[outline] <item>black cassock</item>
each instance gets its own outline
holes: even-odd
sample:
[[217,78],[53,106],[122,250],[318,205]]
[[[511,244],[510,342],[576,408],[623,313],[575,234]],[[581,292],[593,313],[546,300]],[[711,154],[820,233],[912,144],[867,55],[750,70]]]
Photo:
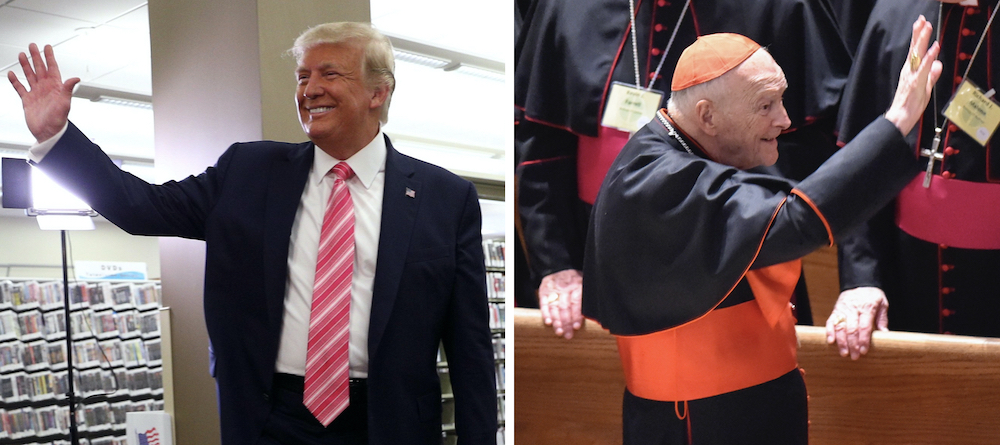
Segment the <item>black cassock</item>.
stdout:
[[[1000,243],[1000,218],[980,216],[983,209],[1000,208],[1000,145],[995,134],[985,148],[951,123],[943,126],[940,150],[946,150],[943,162],[936,162],[931,190],[922,189],[922,172],[911,188],[840,245],[841,286],[844,290],[859,286],[881,286],[889,300],[889,328],[898,330],[1000,337]],[[912,22],[922,13],[936,28],[939,8],[943,10],[941,32],[943,73],[936,87],[936,109],[933,100],[917,128],[907,138],[913,151],[930,147],[934,132],[934,115],[946,107],[970,61],[996,0],[980,0],[980,7],[970,8],[928,0],[902,2],[890,0],[877,2],[861,42],[841,109],[839,139],[849,142],[869,120],[889,106],[901,66],[907,56]],[[972,65],[968,78],[984,91],[1000,86],[1000,23],[994,23]],[[961,186],[960,192],[951,191],[945,200],[927,203],[919,198],[927,192],[938,194],[952,186]],[[939,126],[945,118],[938,113]]]
[[[635,85],[627,0],[537,0],[527,10],[515,47],[515,86],[518,205],[532,275],[536,281],[556,271],[582,268],[584,238],[590,207],[606,168],[628,136],[599,126],[608,87],[614,80]],[[784,71],[789,85],[783,100],[792,123],[792,130],[779,138],[779,168],[786,177],[802,179],[836,150],[833,135],[836,107],[852,61],[826,2],[795,0],[744,1],[740,0],[691,1],[652,88],[669,93],[669,86],[678,55],[700,35],[719,32],[741,33],[766,47]],[[635,0],[638,62],[643,87],[655,72],[683,8],[684,0]],[[594,141],[613,132],[618,141],[610,153],[594,154]],[[799,317],[811,318],[807,307]]]
[[[642,354],[654,352],[658,345],[645,343],[650,349],[633,351],[639,358],[631,361],[623,350],[631,341],[711,323],[712,314],[759,302],[759,310],[748,312],[747,324],[768,317],[768,307],[777,307],[790,316],[787,294],[782,306],[767,305],[764,296],[746,284],[750,272],[796,259],[826,244],[885,205],[911,178],[919,165],[899,131],[890,123],[881,118],[799,184],[782,177],[744,171],[711,161],[691,139],[684,139],[695,154],[687,153],[658,118],[644,127],[625,146],[609,171],[593,208],[584,267],[584,314],[595,320],[617,337],[628,383],[634,375],[657,374],[633,367],[644,361]],[[683,443],[689,433],[696,443],[806,443],[805,391],[794,360],[794,328],[789,324],[793,362],[783,375],[732,391],[688,400],[648,397],[642,393],[658,393],[657,388],[634,388],[629,382],[624,404],[625,443]],[[713,340],[700,349],[675,351],[677,357],[715,353]],[[737,379],[747,370],[730,367],[718,376]],[[730,332],[733,326],[712,326],[706,332]],[[741,341],[713,333],[720,343]],[[670,385],[670,378],[652,381]],[[689,414],[679,421],[676,411]]]

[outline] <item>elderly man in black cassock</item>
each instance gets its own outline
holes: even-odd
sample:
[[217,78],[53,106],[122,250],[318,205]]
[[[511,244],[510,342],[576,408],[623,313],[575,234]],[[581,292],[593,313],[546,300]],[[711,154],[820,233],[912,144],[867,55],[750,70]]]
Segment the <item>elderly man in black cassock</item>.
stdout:
[[903,187],[918,169],[918,161],[903,139],[920,117],[941,68],[936,44],[926,49],[933,29],[923,18],[914,23],[910,48],[915,60],[904,65],[892,107],[801,183],[745,170],[778,161],[776,137],[791,124],[781,98],[787,86],[782,70],[764,48],[742,35],[721,34],[702,36],[682,53],[673,74],[670,102],[624,146],[604,180],[593,209],[584,264],[583,312],[616,336],[626,382],[623,407],[624,443],[803,444],[808,442],[806,389],[797,365],[795,329],[790,300],[801,271],[799,258],[824,244],[830,244],[849,227],[867,218]]
[[[727,32],[742,34],[765,46],[784,71],[788,84],[785,105],[791,124],[777,140],[781,156],[774,168],[791,179],[801,180],[837,150],[834,132],[837,105],[852,60],[827,4],[811,0],[634,0],[634,20],[630,20],[630,0],[533,0],[523,9],[524,19],[515,47],[515,84],[517,175],[519,220],[530,271],[538,290],[541,312],[546,323],[552,325],[556,334],[569,338],[582,323],[579,304],[583,248],[590,211],[600,185],[612,161],[638,126],[616,126],[605,121],[615,88],[642,88],[668,92],[674,67],[682,50],[703,34]],[[797,315],[801,324],[813,324],[803,279],[796,290]],[[667,101],[664,93],[660,102],[648,112],[642,125]]]

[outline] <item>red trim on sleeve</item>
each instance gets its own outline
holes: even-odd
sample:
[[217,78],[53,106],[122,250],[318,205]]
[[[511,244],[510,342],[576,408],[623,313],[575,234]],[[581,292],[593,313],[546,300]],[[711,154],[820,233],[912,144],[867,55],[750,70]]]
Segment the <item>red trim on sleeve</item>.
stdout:
[[825,217],[815,204],[805,193],[798,189],[793,189],[791,193],[798,196],[810,206],[822,222],[828,234],[829,246],[834,246],[834,236],[831,229],[830,225]]
[[538,164],[548,162],[563,160],[571,159],[574,157],[566,155],[568,156],[562,156],[549,158],[527,161],[520,163],[518,167],[523,166]]

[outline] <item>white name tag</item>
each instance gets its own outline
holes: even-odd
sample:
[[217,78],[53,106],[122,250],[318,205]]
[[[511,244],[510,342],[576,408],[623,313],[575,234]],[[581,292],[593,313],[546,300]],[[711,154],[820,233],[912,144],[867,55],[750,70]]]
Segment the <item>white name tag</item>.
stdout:
[[660,109],[664,95],[661,91],[639,89],[634,86],[615,81],[608,96],[606,108],[601,122],[602,126],[614,128],[631,133],[635,133],[655,117],[655,113]]

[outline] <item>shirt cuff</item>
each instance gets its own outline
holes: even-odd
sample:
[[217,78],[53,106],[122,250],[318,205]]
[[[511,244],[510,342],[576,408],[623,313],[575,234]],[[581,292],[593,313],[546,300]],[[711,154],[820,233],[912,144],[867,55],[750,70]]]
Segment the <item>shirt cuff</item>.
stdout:
[[56,135],[49,139],[33,146],[29,150],[29,160],[35,163],[40,163],[42,160],[60,139],[68,129],[68,123],[63,126],[63,127]]

